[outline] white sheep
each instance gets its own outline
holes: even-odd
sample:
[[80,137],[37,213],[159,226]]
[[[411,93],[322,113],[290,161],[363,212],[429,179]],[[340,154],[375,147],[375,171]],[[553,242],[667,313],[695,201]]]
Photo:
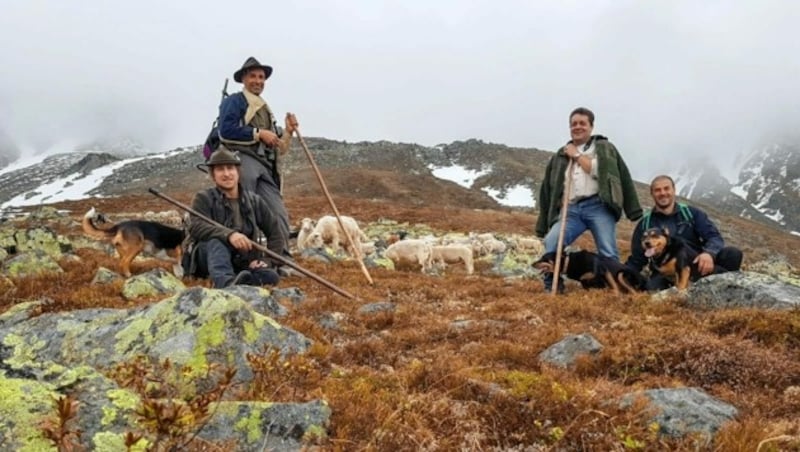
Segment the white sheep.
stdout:
[[303,218],[301,222],[301,226],[297,238],[297,247],[300,252],[308,248],[311,248],[309,241],[309,239],[315,228],[315,221],[309,218]]
[[423,273],[428,272],[432,267],[432,246],[428,243],[422,240],[414,239],[408,239],[399,241],[389,246],[383,255],[393,261],[396,266],[405,265],[420,265]]
[[433,246],[432,249],[432,261],[436,264],[454,264],[463,263],[465,266],[467,274],[472,274],[474,271],[473,258],[473,251],[469,246],[456,244],[449,244],[451,245]]
[[[307,240],[306,244],[316,248],[328,243],[335,251],[343,247],[348,253],[353,254],[344,231],[342,229],[336,217],[327,215],[318,220],[314,229]],[[365,234],[360,229],[356,220],[348,216],[341,216],[341,219],[347,233],[353,241],[354,245],[368,240]]]
[[482,244],[485,248],[488,253],[496,254],[500,254],[505,252],[507,247],[506,247],[505,243],[499,240],[492,238],[493,239],[483,241]]
[[535,238],[531,238],[521,237],[516,240],[516,247],[518,251],[530,251],[532,255],[540,255],[544,253],[544,246],[541,240]]

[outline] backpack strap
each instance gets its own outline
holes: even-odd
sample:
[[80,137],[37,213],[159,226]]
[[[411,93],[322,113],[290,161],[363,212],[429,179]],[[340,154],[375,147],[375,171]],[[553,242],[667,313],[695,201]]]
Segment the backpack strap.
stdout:
[[[679,213],[683,219],[683,220],[693,224],[693,215],[690,208],[686,203],[678,202],[677,206]],[[642,232],[650,228],[650,220],[652,212],[652,209],[648,209],[644,214],[641,222],[642,228]]]

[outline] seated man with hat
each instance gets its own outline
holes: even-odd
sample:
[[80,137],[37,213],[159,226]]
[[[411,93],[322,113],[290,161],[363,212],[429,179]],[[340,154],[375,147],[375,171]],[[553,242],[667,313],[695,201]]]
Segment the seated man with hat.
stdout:
[[192,209],[222,225],[214,225],[199,218],[191,218],[188,228],[191,243],[184,266],[185,274],[200,277],[210,277],[214,288],[221,288],[237,284],[250,285],[276,285],[280,277],[263,258],[262,253],[252,246],[256,231],[260,230],[267,238],[270,251],[280,254],[281,250],[273,239],[278,232],[278,219],[269,208],[262,198],[242,187],[239,182],[241,159],[221,144],[207,162],[208,173],[216,186],[197,193],[192,202]]
[[[261,96],[266,81],[272,73],[272,67],[263,65],[251,56],[233,76],[235,81],[244,85],[242,91],[228,96],[220,106],[219,119],[219,129],[220,141],[229,149],[238,153],[242,160],[241,171],[241,183],[244,188],[253,192],[263,198],[271,212],[277,217],[278,227],[274,235],[283,256],[290,258],[289,246],[290,228],[288,213],[282,198],[282,184],[278,158],[288,151],[292,134],[298,125],[296,117],[288,112],[285,119],[285,131],[277,127],[274,115],[266,102]],[[285,267],[288,273],[291,268]]]

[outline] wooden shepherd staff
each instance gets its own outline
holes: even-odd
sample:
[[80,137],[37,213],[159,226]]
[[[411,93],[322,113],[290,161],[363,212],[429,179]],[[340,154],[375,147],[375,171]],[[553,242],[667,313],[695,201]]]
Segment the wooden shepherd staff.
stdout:
[[553,284],[551,288],[551,295],[557,295],[561,265],[562,250],[563,246],[567,215],[569,201],[572,185],[572,176],[573,160],[570,159],[566,173],[561,213],[559,234],[557,244],[556,256],[553,277]]
[[[294,269],[324,286],[341,295],[347,298],[356,299],[353,295],[321,277],[279,254],[272,251],[257,242],[250,240],[251,245],[255,248],[265,253],[270,257]],[[218,227],[224,226],[188,206],[164,194],[153,188],[149,188],[149,192],[169,202],[196,217]]]
[[352,238],[345,227],[338,211],[322,177],[318,167],[303,138],[300,133],[299,129],[295,128],[294,132],[297,136],[314,171],[324,193],[337,219],[339,224],[347,239],[348,243],[360,265],[362,272],[367,279],[370,285],[374,284],[372,279],[362,259],[361,250],[360,246],[356,247]]

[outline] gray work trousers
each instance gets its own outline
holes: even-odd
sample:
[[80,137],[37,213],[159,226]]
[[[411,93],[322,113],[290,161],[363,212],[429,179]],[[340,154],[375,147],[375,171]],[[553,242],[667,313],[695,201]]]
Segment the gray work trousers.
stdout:
[[266,203],[272,214],[278,216],[278,230],[274,239],[281,242],[280,248],[284,256],[288,258],[292,257],[289,250],[289,244],[290,228],[288,214],[280,190],[280,182],[273,170],[268,168],[254,158],[244,153],[238,153],[242,162],[240,183],[244,189],[258,194]]

